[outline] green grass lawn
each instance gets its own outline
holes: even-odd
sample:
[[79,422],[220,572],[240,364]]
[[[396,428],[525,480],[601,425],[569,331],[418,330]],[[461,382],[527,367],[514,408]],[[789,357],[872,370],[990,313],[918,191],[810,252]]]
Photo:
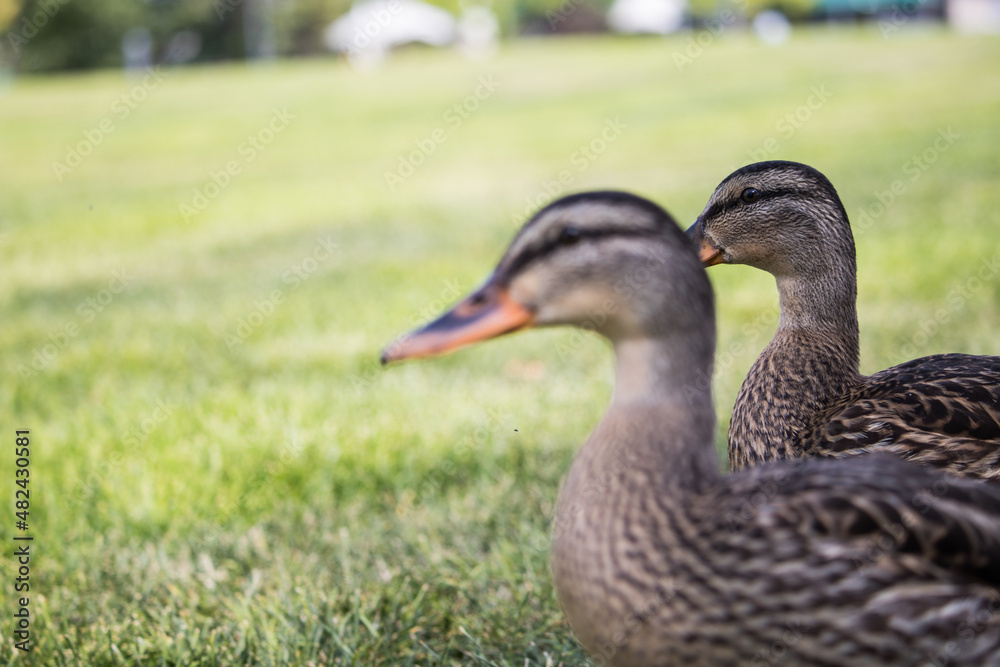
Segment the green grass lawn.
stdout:
[[[433,361],[380,369],[377,352],[393,337],[435,314],[486,275],[529,210],[561,189],[620,188],[654,198],[687,226],[730,170],[765,157],[802,160],[824,171],[839,189],[857,230],[863,371],[942,351],[1000,354],[1000,41],[922,30],[883,35],[872,29],[803,32],[782,48],[766,48],[737,33],[722,35],[686,62],[690,38],[526,40],[504,48],[493,61],[473,63],[441,51],[407,50],[377,72],[359,73],[334,60],[178,70],[129,81],[116,72],[15,80],[0,91],[0,345],[4,500],[1,664],[71,665],[577,665],[585,661],[561,616],[548,573],[548,523],[560,480],[576,448],[599,417],[611,391],[611,358],[603,341],[565,329],[521,334]],[[717,267],[710,272],[719,296],[718,449],[740,381],[776,325],[774,280],[745,267]],[[31,431],[31,655],[14,651],[14,429]]]

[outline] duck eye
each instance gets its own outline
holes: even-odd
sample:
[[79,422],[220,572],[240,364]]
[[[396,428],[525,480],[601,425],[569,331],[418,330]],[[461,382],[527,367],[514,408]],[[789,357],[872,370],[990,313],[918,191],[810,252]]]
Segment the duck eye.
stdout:
[[579,229],[575,227],[566,227],[561,230],[557,241],[562,245],[572,245],[579,241],[581,236],[581,233]]
[[747,203],[753,203],[759,200],[761,194],[759,190],[755,188],[750,187],[743,190],[740,196],[742,200]]

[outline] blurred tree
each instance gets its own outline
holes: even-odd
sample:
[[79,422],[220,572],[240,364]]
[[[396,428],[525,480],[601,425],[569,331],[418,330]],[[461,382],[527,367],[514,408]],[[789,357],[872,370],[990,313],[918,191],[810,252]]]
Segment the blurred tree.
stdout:
[[800,19],[808,17],[816,11],[820,5],[819,0],[746,0],[744,7],[746,15],[751,18],[766,10],[778,10],[791,19]]
[[152,42],[152,58],[157,62],[167,59],[167,49],[173,37],[182,30],[189,30],[201,36],[199,54],[200,60],[242,56],[240,0],[142,0],[26,0],[16,18],[11,22],[3,39],[7,57],[21,70],[34,71],[118,66],[123,62],[122,39],[129,30],[140,28],[148,29]]
[[[39,70],[87,67],[109,64],[109,50],[120,58],[120,39],[125,30],[132,25],[138,16],[136,3],[122,3],[111,0],[82,0],[65,4],[50,0],[29,0],[24,3],[18,16],[11,24],[4,39],[8,57],[22,69]],[[94,20],[100,14],[102,21]]]
[[317,54],[326,51],[323,36],[324,31],[329,24],[350,9],[351,0],[287,0],[276,4],[273,17],[275,27],[278,53],[286,55],[304,55]]
[[[234,59],[257,55],[308,55],[326,52],[323,34],[329,24],[350,9],[353,0],[0,0],[0,46],[0,63],[7,61],[23,71],[42,71],[121,66],[125,60],[122,39],[128,36],[129,64]],[[598,30],[603,28],[605,11],[613,0],[425,0],[460,17],[466,7],[486,6],[497,14],[503,34]],[[774,0],[731,0],[736,2],[773,4]],[[809,2],[813,0],[777,0],[786,3]],[[719,0],[692,0],[715,3]]]
[[606,29],[605,14],[613,0],[515,0],[511,3],[518,31],[536,34],[566,32],[592,32]]
[[0,31],[6,31],[19,12],[23,3],[22,0],[0,0]]
[[698,23],[733,15],[751,19],[761,12],[771,9],[780,11],[792,19],[800,19],[812,15],[820,6],[820,0],[689,0],[689,11]]

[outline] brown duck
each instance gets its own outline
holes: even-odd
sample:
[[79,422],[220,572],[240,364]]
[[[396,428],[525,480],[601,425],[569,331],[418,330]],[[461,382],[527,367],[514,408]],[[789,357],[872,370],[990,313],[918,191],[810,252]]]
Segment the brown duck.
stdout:
[[855,248],[847,214],[833,185],[819,171],[799,163],[776,161],[750,165],[733,173],[718,186],[705,209],[687,233],[696,243],[705,264],[748,264],[775,275],[781,311],[777,333],[749,371],[735,403],[729,433],[729,460],[734,471],[771,460],[804,456],[836,458],[881,451],[969,478],[992,479],[1000,478],[1000,357],[942,354],[920,358],[865,377],[859,371],[859,333],[856,309],[856,277]]
[[939,658],[951,666],[997,664],[1000,654],[1000,488],[958,479],[884,455],[841,460],[800,459],[769,464],[721,477],[713,456],[714,413],[710,386],[715,334],[711,286],[690,244],[668,214],[651,202],[624,193],[598,192],[565,197],[540,211],[518,234],[486,283],[440,318],[385,349],[383,362],[436,355],[529,326],[574,325],[593,329],[611,341],[616,359],[615,391],[606,414],[576,456],[562,489],[553,521],[552,568],[558,595],[574,632],[598,666],[738,665],[922,665]]

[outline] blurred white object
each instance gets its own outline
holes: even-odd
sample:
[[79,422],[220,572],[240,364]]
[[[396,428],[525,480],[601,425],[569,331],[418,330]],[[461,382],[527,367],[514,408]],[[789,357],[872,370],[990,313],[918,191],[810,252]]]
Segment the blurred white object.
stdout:
[[201,50],[202,42],[201,36],[196,32],[189,30],[182,30],[173,34],[170,39],[165,50],[164,61],[170,64],[176,64],[185,63],[190,61],[197,57]]
[[447,11],[417,0],[371,0],[354,5],[348,13],[330,25],[325,32],[325,43],[332,49],[346,54],[353,64],[363,67],[377,65],[393,47],[415,42],[438,46],[450,45],[456,38],[457,30],[455,18]]
[[468,57],[476,59],[488,58],[497,51],[500,29],[496,15],[486,6],[472,6],[465,9],[458,24],[459,45],[463,53]]
[[947,14],[949,23],[958,31],[970,33],[984,33],[995,34],[1000,33],[1000,0],[949,0],[947,6]]
[[608,25],[614,31],[624,33],[667,34],[677,31],[683,26],[686,4],[685,0],[616,0],[607,12]]
[[754,31],[758,38],[766,44],[772,46],[777,46],[787,42],[791,34],[792,27],[790,22],[784,14],[776,10],[766,10],[757,15],[753,20],[752,25]]
[[152,65],[153,43],[151,33],[146,27],[132,27],[122,36],[122,50],[125,68],[131,70],[142,70]]

